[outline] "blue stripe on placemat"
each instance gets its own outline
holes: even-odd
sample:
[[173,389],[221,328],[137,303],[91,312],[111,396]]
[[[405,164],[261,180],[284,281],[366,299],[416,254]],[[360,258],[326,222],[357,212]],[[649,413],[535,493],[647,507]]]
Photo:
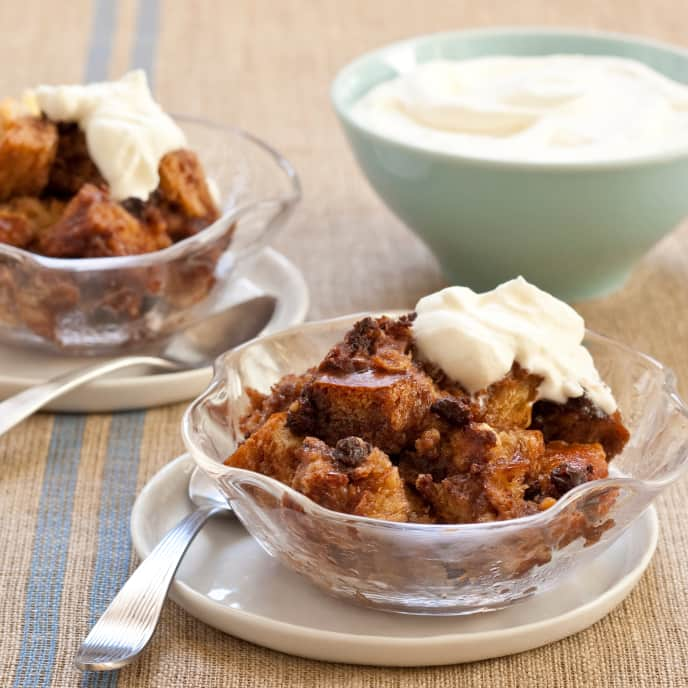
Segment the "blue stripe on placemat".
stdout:
[[155,60],[159,28],[159,0],[139,0],[139,8],[137,17],[136,34],[130,61],[131,67],[146,70],[151,90],[154,91],[155,73]]
[[[106,80],[108,76],[108,70],[110,62],[117,18],[117,11],[119,3],[114,0],[94,0],[94,6],[89,49],[85,71],[85,82]],[[144,4],[146,0],[141,0]]]
[[[101,504],[98,519],[98,544],[89,600],[90,626],[95,623],[126,580],[128,576],[131,554],[131,545],[129,533],[129,516],[135,497],[140,448],[145,416],[144,411],[115,414],[111,422],[106,459],[101,481]],[[85,671],[81,685],[90,688],[111,688],[116,685],[118,672],[97,673]]]
[[[89,601],[90,625],[95,623],[128,577],[131,555],[131,545],[129,531],[129,518],[135,495],[141,441],[146,412],[134,412],[112,416],[106,462],[102,479],[101,506],[99,516],[98,545]],[[154,65],[157,41],[159,5],[157,0],[139,0],[135,39],[130,62],[131,67],[145,69],[152,91],[154,82]],[[120,671],[107,672],[84,672],[82,679],[82,688],[116,688]]]
[[64,415],[55,418],[51,436],[42,487],[24,608],[23,627],[20,652],[13,683],[14,688],[30,688],[48,686],[51,679],[56,650],[61,596],[70,536],[74,496],[85,421],[85,416]]
[[[74,498],[85,420],[84,415],[62,415],[55,418],[51,436],[41,492],[24,608],[21,645],[13,682],[13,688],[41,688],[49,685],[52,677],[59,627],[59,615],[71,527]],[[110,61],[118,4],[112,0],[95,0],[90,41],[84,76],[87,81],[106,79]]]

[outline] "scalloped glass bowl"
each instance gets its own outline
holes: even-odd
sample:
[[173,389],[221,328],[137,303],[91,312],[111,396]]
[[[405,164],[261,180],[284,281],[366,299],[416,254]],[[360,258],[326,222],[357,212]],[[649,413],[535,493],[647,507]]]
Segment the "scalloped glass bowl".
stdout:
[[305,324],[249,343],[217,359],[213,383],[185,412],[182,430],[185,443],[196,462],[223,492],[247,530],[269,554],[332,594],[372,607],[398,612],[430,614],[463,614],[499,609],[549,589],[606,550],[668,484],[674,481],[686,464],[688,453],[688,409],[677,395],[672,372],[649,357],[590,331],[586,340],[600,373],[612,388],[632,437],[625,450],[612,461],[612,477],[575,487],[547,511],[528,517],[494,523],[443,525],[393,523],[339,513],[323,508],[281,483],[260,474],[222,465],[243,437],[237,423],[248,404],[247,387],[265,391],[284,374],[302,371],[317,363],[361,315],[354,315],[332,320]]
[[238,260],[261,247],[285,222],[300,197],[300,185],[293,167],[267,144],[242,131],[199,120],[181,117],[176,120],[186,133],[190,148],[199,155],[207,175],[218,187],[222,217],[197,234],[160,251],[140,255],[104,258],[72,259],[49,258],[0,243],[0,340],[45,348],[63,353],[90,354],[119,353],[171,335],[188,323],[212,311],[214,301]]

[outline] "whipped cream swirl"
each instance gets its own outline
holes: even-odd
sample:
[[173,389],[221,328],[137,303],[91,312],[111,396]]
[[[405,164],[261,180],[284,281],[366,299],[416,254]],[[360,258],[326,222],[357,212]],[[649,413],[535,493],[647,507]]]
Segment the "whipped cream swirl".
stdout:
[[582,344],[585,331],[584,320],[571,307],[519,277],[505,283],[486,293],[478,294],[465,287],[450,287],[421,299],[416,306],[417,317],[413,325],[415,341],[421,357],[439,366],[449,377],[458,382],[471,393],[484,389],[505,376],[515,362],[530,372],[544,378],[538,389],[538,398],[562,403],[585,394],[603,411],[611,415],[616,409],[616,403],[610,390],[601,379],[589,352]]
[[166,153],[186,147],[186,139],[184,133],[153,99],[145,74],[141,69],[128,73],[118,81],[82,85],[40,86],[35,89],[34,95],[41,111],[54,121],[76,122],[85,134],[88,152],[109,186],[114,199],[121,200],[131,197],[146,200],[159,183],[158,165]]

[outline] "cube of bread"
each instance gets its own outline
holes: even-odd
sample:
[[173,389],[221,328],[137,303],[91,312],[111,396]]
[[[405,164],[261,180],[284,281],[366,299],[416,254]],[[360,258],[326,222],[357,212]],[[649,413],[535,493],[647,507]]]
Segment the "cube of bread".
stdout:
[[545,449],[542,435],[539,431],[512,430],[497,432],[498,444],[490,451],[491,456],[482,473],[485,494],[500,519],[515,518],[537,512],[537,506],[525,498],[530,467],[540,461]]
[[541,432],[523,430],[495,431],[485,424],[472,423],[465,427],[442,435],[434,433],[438,447],[432,447],[431,437],[427,434],[417,442],[415,452],[405,454],[400,463],[400,471],[404,479],[412,483],[418,491],[432,506],[435,516],[442,522],[477,522],[520,517],[536,511],[538,506],[525,500],[528,472],[532,463],[539,461],[545,450]]
[[557,499],[570,490],[579,485],[588,481],[606,478],[608,474],[608,466],[604,449],[599,443],[582,444],[553,441],[546,444],[544,455],[539,462],[534,462],[539,468],[539,479],[541,495]]
[[345,438],[334,448],[313,437],[301,438],[291,432],[286,424],[286,413],[275,413],[245,441],[225,463],[230,466],[255,471],[279,480],[305,495],[322,506],[336,511],[396,521],[407,521],[410,509],[405,488],[397,470],[387,455],[358,438]]
[[33,228],[26,217],[20,214],[0,208],[0,243],[8,244],[20,248],[26,248],[32,240],[34,236]]
[[192,151],[184,149],[168,153],[161,160],[159,165],[160,189],[162,196],[169,202],[178,205],[188,217],[204,217],[216,211],[216,207],[209,190],[205,175],[197,155]]
[[57,149],[57,130],[54,124],[40,117],[24,116],[6,122],[0,134],[0,201],[5,201],[16,196],[39,196],[46,186]]
[[477,393],[474,398],[472,409],[476,419],[487,423],[495,428],[526,428],[530,425],[532,408],[537,396],[537,390],[542,379],[538,376],[530,374],[518,365],[514,364],[510,372],[503,378],[486,389]]
[[310,437],[305,439],[302,446],[297,452],[300,461],[291,486],[322,506],[336,511],[385,520],[404,522],[409,518],[410,507],[404,486],[397,469],[386,454],[356,437],[343,438],[334,449],[320,440]]
[[608,461],[622,451],[630,436],[618,410],[609,415],[594,405],[586,396],[568,399],[567,404],[560,404],[548,401],[540,401],[534,406],[532,427],[542,430],[546,442],[559,441],[582,444],[597,443],[602,444]]
[[61,218],[56,224],[41,233],[37,243],[38,251],[44,255],[67,258],[117,256],[139,254],[157,250],[169,246],[169,240],[164,233],[155,233],[151,231],[125,210],[122,206],[110,199],[108,192],[87,183],[67,205]]
[[295,472],[301,460],[296,451],[302,446],[302,439],[293,434],[286,424],[286,413],[275,413],[255,432],[225,461],[226,465],[258,472],[281,481],[288,485],[292,484]]
[[304,434],[313,434],[332,446],[343,437],[354,436],[361,437],[388,454],[397,453],[412,441],[435,398],[432,381],[416,369],[403,373],[381,373],[369,370],[343,374],[320,373],[305,387],[302,397],[290,411],[290,425],[298,428],[303,416],[308,416]]
[[468,474],[455,474],[437,482],[428,474],[420,474],[416,481],[416,489],[431,506],[437,522],[444,523],[472,523],[496,520],[497,516],[495,511],[486,498],[479,476]]
[[490,459],[492,452],[498,441],[497,433],[487,425],[482,423],[470,423],[460,428],[447,427],[441,423],[436,425],[433,418],[433,426],[423,431],[414,442],[413,449],[407,450],[402,454],[399,464],[400,472],[407,483],[414,485],[419,475],[428,474],[438,483],[447,477],[458,473],[479,472]]
[[0,243],[6,243],[22,248],[30,248],[30,244],[34,241],[42,230],[56,223],[64,210],[64,203],[56,199],[41,199],[33,197],[18,197],[4,203],[0,203]]

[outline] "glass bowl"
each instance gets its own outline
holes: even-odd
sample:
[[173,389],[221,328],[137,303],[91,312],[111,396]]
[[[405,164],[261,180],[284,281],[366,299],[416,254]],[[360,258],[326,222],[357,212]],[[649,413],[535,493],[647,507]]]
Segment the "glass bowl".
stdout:
[[505,521],[475,524],[441,525],[393,523],[334,512],[320,506],[280,482],[257,473],[222,465],[242,439],[238,419],[248,406],[247,387],[265,391],[285,373],[300,373],[318,362],[361,315],[305,324],[249,343],[217,359],[214,378],[207,390],[189,406],[182,423],[183,440],[195,461],[219,487],[248,531],[270,555],[330,593],[369,606],[396,612],[431,614],[464,614],[499,609],[549,589],[596,558],[613,543],[685,467],[688,450],[688,409],[677,395],[672,372],[648,356],[589,331],[585,340],[602,376],[612,388],[632,437],[623,452],[613,460],[610,478],[579,485],[561,498],[553,507],[536,515]]
[[261,247],[285,222],[300,197],[300,184],[294,169],[283,157],[262,141],[243,131],[179,116],[176,120],[186,134],[190,148],[198,154],[208,177],[215,183],[219,192],[221,217],[202,231],[163,250],[134,256],[75,259],[50,258],[0,243],[0,341],[39,346],[63,353],[94,355],[115,352],[120,353],[169,336],[186,324],[212,311],[218,284],[224,283],[237,261]]

